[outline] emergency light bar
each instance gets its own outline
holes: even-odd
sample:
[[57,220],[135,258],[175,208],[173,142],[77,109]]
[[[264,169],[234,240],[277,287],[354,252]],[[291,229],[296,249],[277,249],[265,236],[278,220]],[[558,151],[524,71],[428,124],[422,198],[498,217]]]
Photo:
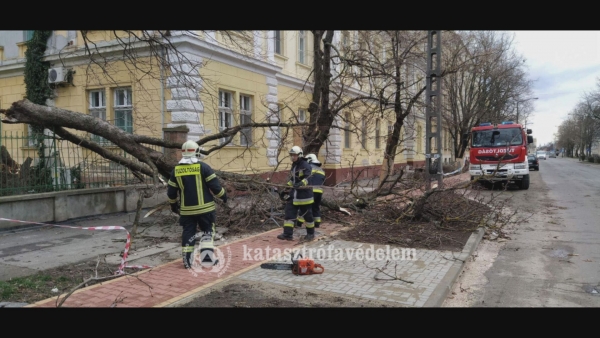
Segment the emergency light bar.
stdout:
[[504,121],[500,124],[505,125],[514,124],[514,122],[512,121]]
[[480,126],[491,126],[491,123],[489,122],[485,122],[487,123],[480,123],[479,127]]

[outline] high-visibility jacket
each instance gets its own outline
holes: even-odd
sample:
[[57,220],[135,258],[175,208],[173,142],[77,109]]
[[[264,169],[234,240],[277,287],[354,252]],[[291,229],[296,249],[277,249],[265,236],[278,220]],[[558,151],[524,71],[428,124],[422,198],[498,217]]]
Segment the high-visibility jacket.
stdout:
[[[305,158],[299,157],[297,161],[293,163],[290,172],[289,180],[286,185],[293,187],[297,182],[301,182],[301,186],[308,186],[308,180],[311,174],[312,170],[310,165]],[[293,205],[305,205],[312,204],[314,201],[313,189],[307,189],[292,189],[291,194],[293,198]]]
[[323,189],[322,187],[324,183],[326,176],[324,170],[317,164],[311,163],[311,174],[308,181],[309,185],[313,186],[313,192],[316,193],[323,193]]
[[178,192],[180,197],[180,215],[194,215],[207,213],[215,210],[214,196],[221,198],[226,195],[225,189],[221,187],[218,179],[212,168],[207,164],[197,160],[196,163],[177,164],[171,173],[168,183],[167,194],[169,203],[176,203]]

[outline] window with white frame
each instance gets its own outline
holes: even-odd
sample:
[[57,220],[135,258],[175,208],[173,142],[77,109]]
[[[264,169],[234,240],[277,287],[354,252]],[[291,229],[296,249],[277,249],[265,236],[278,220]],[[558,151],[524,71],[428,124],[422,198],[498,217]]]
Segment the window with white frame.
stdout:
[[[101,120],[106,121],[106,107],[105,92],[103,88],[98,90],[90,90],[88,95],[89,105],[88,107],[90,115]],[[107,141],[99,136],[92,134],[91,139],[96,142],[103,143]]]
[[28,124],[27,127],[27,142],[26,146],[33,147],[37,146],[36,137],[35,139],[35,134],[31,126],[31,125]]
[[380,139],[381,135],[380,128],[380,119],[376,119],[375,134],[375,147],[376,149],[380,149]]
[[274,37],[275,47],[275,51],[274,51],[276,54],[283,55],[283,31],[277,30],[275,31],[274,32],[275,36]]
[[442,139],[442,149],[447,151],[448,147],[447,131],[444,129],[443,128],[441,133]]
[[24,33],[24,41],[28,41],[32,39],[33,38],[34,30],[25,30]]
[[367,147],[367,140],[368,136],[367,125],[366,121],[363,117],[362,121],[361,132],[361,144],[364,150],[365,149],[366,151]]
[[114,91],[114,122],[115,126],[129,133],[133,133],[132,106],[132,91],[131,87],[126,87],[122,88],[116,88]]
[[344,135],[344,147],[347,148],[351,148],[351,139],[350,124],[350,120],[351,118],[350,113],[345,113],[345,130],[346,128]]
[[[365,39],[365,37],[361,34],[360,33],[358,37],[359,45],[359,53],[365,57],[368,55],[367,49],[367,45]],[[366,76],[366,71],[365,66],[361,65],[360,67],[359,65],[359,75],[362,77]]]
[[298,34],[298,62],[302,63],[303,64],[305,63],[306,43],[306,34],[304,30],[300,30]]
[[306,110],[304,109],[299,109],[298,112],[298,122],[302,123],[306,122]]
[[[232,93],[227,91],[219,90],[219,131],[221,132],[226,129],[232,127],[232,97],[233,97]],[[219,138],[219,142],[222,144],[227,141],[228,138]]]
[[[252,98],[247,95],[240,95],[240,125],[252,123]],[[252,146],[252,127],[246,127],[241,129],[240,140],[240,145],[245,146]]]
[[350,32],[348,31],[343,31],[342,34],[342,46],[343,54],[344,56],[347,52],[349,48],[350,44]]
[[418,125],[417,130],[417,137],[415,141],[416,143],[416,150],[417,154],[421,154],[423,152],[422,147],[422,142],[423,134],[421,125]]

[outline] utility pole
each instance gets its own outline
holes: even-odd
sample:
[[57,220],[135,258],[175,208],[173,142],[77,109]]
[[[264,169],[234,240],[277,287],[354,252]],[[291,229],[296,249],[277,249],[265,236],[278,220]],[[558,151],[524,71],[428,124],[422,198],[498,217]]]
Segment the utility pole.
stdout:
[[[443,188],[443,179],[441,135],[442,134],[441,113],[441,31],[437,30],[428,30],[427,59],[426,92],[426,110],[425,114],[426,118],[426,166],[425,171],[426,187],[427,191],[431,189],[431,177],[437,177],[438,181],[438,189]],[[436,144],[436,154],[432,153],[432,138],[435,138]],[[433,129],[433,121],[435,118],[435,132]],[[437,165],[433,166],[435,160]]]

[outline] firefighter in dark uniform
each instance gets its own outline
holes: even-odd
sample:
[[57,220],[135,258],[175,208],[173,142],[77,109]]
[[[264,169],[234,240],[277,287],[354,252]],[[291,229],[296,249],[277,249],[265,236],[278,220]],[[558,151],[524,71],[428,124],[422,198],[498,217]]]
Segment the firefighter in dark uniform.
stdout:
[[290,178],[287,184],[290,187],[285,190],[290,196],[286,202],[285,211],[285,216],[283,229],[283,233],[277,236],[278,239],[287,240],[293,240],[294,223],[298,216],[304,217],[307,234],[303,240],[310,240],[314,239],[314,223],[312,213],[312,205],[314,201],[313,192],[311,188],[300,189],[298,188],[308,186],[308,180],[311,173],[311,168],[309,164],[303,156],[303,152],[301,148],[297,146],[293,146],[289,153],[293,162],[290,172]]
[[[311,174],[308,181],[310,186],[313,186],[314,202],[312,205],[312,213],[314,221],[314,227],[319,229],[321,222],[321,211],[320,207],[322,199],[323,191],[323,185],[326,177],[324,171],[321,167],[321,162],[317,158],[315,154],[308,154],[306,157],[307,161],[311,166]],[[304,218],[300,216],[296,220],[295,227],[301,227],[304,222]]]
[[[227,196],[224,188],[222,188],[216,175],[211,167],[198,159],[199,147],[195,141],[186,141],[182,147],[182,158],[177,166],[172,170],[168,184],[167,195],[172,211],[180,216],[179,222],[182,227],[182,250],[183,262],[186,269],[191,268],[193,260],[192,256],[196,241],[196,233],[198,225],[203,234],[200,238],[200,257],[202,266],[212,266],[218,263],[214,253],[214,241],[216,213],[215,197],[221,198],[223,202],[227,204]],[[180,201],[176,200],[179,194]]]

